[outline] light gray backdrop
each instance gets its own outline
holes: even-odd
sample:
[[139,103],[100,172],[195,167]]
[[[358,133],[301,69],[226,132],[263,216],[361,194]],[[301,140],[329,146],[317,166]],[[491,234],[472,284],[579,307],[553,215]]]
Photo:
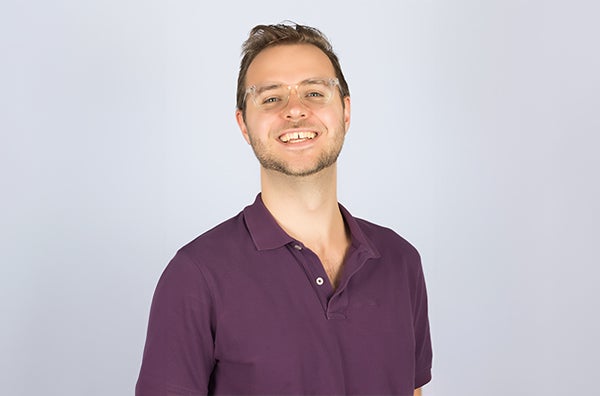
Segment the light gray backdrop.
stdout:
[[0,393],[6,395],[131,395],[138,374],[152,292],[165,265],[180,246],[250,204],[259,188],[258,165],[234,123],[234,97],[240,45],[253,25],[291,20],[320,27],[334,43],[351,87],[354,119],[340,163],[340,200],[356,215],[392,227],[420,249],[428,283],[435,358],[432,383],[424,389],[427,396],[596,394],[599,362],[598,267],[600,84],[598,1],[305,1],[301,2],[101,1],[54,1],[4,1],[0,11],[1,246],[0,287]]

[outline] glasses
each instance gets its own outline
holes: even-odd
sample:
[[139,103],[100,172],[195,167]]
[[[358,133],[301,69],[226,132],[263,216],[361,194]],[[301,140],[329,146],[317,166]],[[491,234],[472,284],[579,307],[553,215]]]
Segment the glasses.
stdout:
[[330,78],[326,79],[316,78],[306,80],[301,82],[296,85],[286,85],[282,83],[269,83],[258,86],[254,85],[247,88],[245,94],[251,97],[253,102],[261,111],[274,112],[284,109],[287,105],[293,88],[296,92],[298,98],[302,104],[310,108],[318,108],[327,105],[331,100],[334,94],[336,87],[340,87],[338,78]]

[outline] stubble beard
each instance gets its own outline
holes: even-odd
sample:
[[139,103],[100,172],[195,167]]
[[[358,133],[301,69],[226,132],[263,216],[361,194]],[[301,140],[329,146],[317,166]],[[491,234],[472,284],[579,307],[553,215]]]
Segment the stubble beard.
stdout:
[[281,173],[287,176],[300,177],[304,177],[313,175],[335,164],[342,149],[345,136],[345,124],[342,122],[334,132],[335,138],[328,147],[327,146],[319,156],[315,164],[309,167],[297,169],[293,167],[283,159],[278,157],[268,149],[265,144],[258,139],[253,139],[253,134],[249,131],[249,138],[251,146],[259,162],[263,168]]

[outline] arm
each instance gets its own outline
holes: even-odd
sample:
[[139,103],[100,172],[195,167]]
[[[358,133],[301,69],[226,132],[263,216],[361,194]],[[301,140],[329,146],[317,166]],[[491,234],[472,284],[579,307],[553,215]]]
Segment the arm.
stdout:
[[199,269],[192,260],[180,252],[173,259],[162,274],[155,291],[150,312],[147,335],[139,378],[136,387],[136,395],[145,396],[182,395],[206,395],[208,391],[209,379],[214,366],[212,327],[212,309],[211,296],[204,278]]
[[415,363],[416,369],[414,386],[415,386],[414,396],[421,396],[421,387],[431,380],[432,350],[428,314],[427,294],[424,276],[422,269],[419,264],[413,300],[415,347]]

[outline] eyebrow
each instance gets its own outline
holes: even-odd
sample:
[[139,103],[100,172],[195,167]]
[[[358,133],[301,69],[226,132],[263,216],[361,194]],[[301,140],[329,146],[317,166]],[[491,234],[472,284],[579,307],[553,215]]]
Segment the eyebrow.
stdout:
[[[282,86],[295,85],[293,84],[289,84],[272,82],[268,82],[261,85],[254,85],[257,93],[262,93],[262,92],[278,88]],[[313,78],[308,78],[297,83],[297,85],[308,83],[326,83],[328,80],[328,78],[312,77]]]
[[283,83],[268,83],[264,85],[255,86],[255,92],[260,93],[270,90],[279,88],[279,87],[283,86]]

